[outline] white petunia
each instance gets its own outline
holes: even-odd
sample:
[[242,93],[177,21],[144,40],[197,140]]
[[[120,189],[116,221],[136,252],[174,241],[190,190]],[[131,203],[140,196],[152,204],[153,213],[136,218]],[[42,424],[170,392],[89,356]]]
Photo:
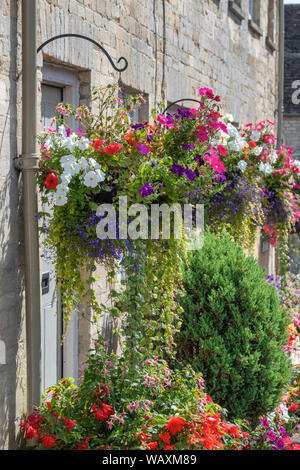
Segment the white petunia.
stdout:
[[105,179],[105,173],[100,169],[96,169],[95,172],[99,177],[99,179],[100,177],[99,182],[103,182]]
[[243,160],[239,161],[237,165],[240,170],[244,173],[245,169],[246,171],[247,166],[247,162]]
[[227,125],[227,129],[229,136],[234,137],[239,137],[239,133],[236,127],[229,123]]
[[275,164],[277,162],[278,158],[277,152],[275,150],[271,156],[271,159],[270,160],[272,164]]
[[224,117],[224,119],[230,122],[234,121],[233,120],[233,118],[232,114],[225,114]]
[[259,147],[257,146],[254,150],[253,148],[253,152],[256,156],[260,156],[263,150],[263,147]]
[[67,202],[67,196],[65,194],[61,193],[57,193],[55,199],[55,205],[60,206],[62,206],[66,204]]
[[76,161],[70,164],[65,164],[64,168],[65,172],[67,172],[71,176],[75,175],[79,173],[81,169],[81,167]]
[[272,173],[273,172],[273,168],[272,167],[269,163],[265,163],[261,162],[259,166],[259,171],[260,171],[266,175],[268,175]]
[[69,188],[68,185],[61,183],[57,186],[56,191],[56,193],[61,194],[65,194],[65,195],[69,192]]
[[66,155],[61,158],[60,163],[63,168],[65,168],[65,166],[68,166],[76,162],[76,159],[74,155],[70,154],[68,155]]
[[95,188],[98,184],[100,181],[100,176],[94,171],[89,171],[84,177],[84,185],[88,187]]
[[101,169],[101,166],[97,163],[95,159],[91,158],[89,160],[89,164],[90,168],[95,169]]
[[251,140],[255,142],[258,142],[261,137],[261,133],[258,131],[253,131],[251,135]]
[[60,125],[58,128],[58,133],[63,137],[61,138],[65,138],[67,137],[67,133],[64,125]]
[[245,143],[241,137],[237,137],[236,140],[233,141],[229,143],[229,147],[230,149],[238,152],[242,151],[245,145]]
[[89,139],[82,137],[81,139],[76,142],[77,147],[81,150],[83,151],[88,149],[90,142],[89,144]]
[[61,181],[63,185],[68,185],[70,183],[71,179],[72,176],[69,173],[65,172],[61,175]]
[[52,144],[52,140],[50,135],[48,136],[47,137],[44,143],[45,147],[49,148],[48,149],[50,148]]
[[88,162],[85,157],[81,157],[78,161],[78,163],[82,169],[86,170],[88,167]]

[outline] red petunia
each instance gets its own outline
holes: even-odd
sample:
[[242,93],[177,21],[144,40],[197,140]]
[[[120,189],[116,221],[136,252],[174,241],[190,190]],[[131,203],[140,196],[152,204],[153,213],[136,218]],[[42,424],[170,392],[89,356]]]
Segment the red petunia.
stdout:
[[298,403],[293,403],[289,408],[288,406],[288,410],[291,411],[295,411],[298,407]]
[[104,150],[102,148],[104,144],[104,141],[103,141],[99,139],[98,139],[94,141],[94,149],[99,152],[100,151]]
[[183,427],[187,424],[185,420],[179,417],[170,417],[170,418],[167,425],[166,424],[166,429],[173,435],[174,435],[182,431]]
[[68,430],[70,430],[74,427],[78,425],[75,422],[64,417],[63,416],[63,421],[66,426],[67,431]]
[[166,444],[170,444],[171,438],[170,433],[168,432],[164,434],[160,434],[159,437],[162,441],[163,442]]
[[31,426],[29,426],[26,432],[26,439],[30,439],[34,438],[37,433],[37,430],[35,429]]
[[151,442],[147,443],[147,448],[150,450],[158,450],[158,442]]
[[42,446],[47,448],[51,448],[54,447],[56,442],[54,438],[50,435],[44,435],[42,439]]
[[113,155],[120,152],[122,147],[119,143],[115,143],[113,144],[109,144],[108,146],[104,147],[103,152],[109,154],[109,155]]
[[59,182],[59,178],[56,175],[56,174],[51,173],[47,175],[44,182],[47,188],[50,189],[56,189],[57,186]]

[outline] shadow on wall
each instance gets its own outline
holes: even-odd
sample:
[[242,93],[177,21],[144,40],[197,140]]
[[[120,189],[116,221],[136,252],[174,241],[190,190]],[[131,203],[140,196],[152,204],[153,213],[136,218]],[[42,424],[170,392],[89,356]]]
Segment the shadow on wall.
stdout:
[[[26,368],[24,349],[26,341],[22,337],[22,290],[21,255],[19,235],[21,227],[20,200],[19,186],[20,176],[13,166],[13,159],[17,154],[17,0],[10,0],[10,59],[3,57],[0,61],[10,60],[9,75],[9,102],[4,122],[4,127],[0,131],[0,165],[1,169],[0,184],[0,350],[5,351],[0,357],[0,449],[8,448],[12,449],[16,447],[16,432],[18,431],[16,423],[17,413],[17,401],[20,409],[25,402],[26,386],[25,380]],[[23,356],[23,368],[19,365]]]

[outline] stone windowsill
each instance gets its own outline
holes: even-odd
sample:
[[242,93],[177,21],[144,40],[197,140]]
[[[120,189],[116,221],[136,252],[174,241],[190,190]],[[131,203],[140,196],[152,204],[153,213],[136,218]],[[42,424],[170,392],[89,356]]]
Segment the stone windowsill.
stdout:
[[241,8],[240,8],[234,0],[230,0],[229,3],[229,8],[232,13],[240,20],[241,20],[245,19],[245,15]]
[[263,32],[259,25],[254,21],[251,19],[249,19],[248,25],[249,23],[249,28],[256,34],[260,36],[264,35],[263,34]]
[[269,49],[273,52],[276,50],[276,46],[273,40],[268,36],[266,38],[266,44]]

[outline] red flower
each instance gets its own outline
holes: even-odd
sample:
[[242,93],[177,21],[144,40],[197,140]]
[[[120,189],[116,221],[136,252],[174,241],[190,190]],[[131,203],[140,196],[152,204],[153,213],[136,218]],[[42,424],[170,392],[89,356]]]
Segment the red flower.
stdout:
[[109,417],[109,416],[114,414],[113,408],[111,406],[101,402],[102,408],[103,409],[97,409],[95,405],[92,405],[91,409],[94,411],[94,416],[96,420],[100,420],[107,421]]
[[103,149],[103,152],[109,154],[109,155],[113,155],[120,152],[122,147],[120,144],[116,143],[112,144],[110,144]]
[[295,411],[298,407],[298,403],[293,403],[289,408],[288,406],[288,410],[291,411]]
[[103,150],[101,147],[103,147],[104,143],[104,141],[98,139],[94,141],[94,149],[99,152]]
[[163,450],[173,450],[176,444],[172,444],[174,445],[169,445],[165,446]]
[[44,435],[42,439],[42,446],[47,448],[51,448],[54,447],[56,442],[54,438],[50,435]]
[[257,146],[256,142],[252,141],[249,141],[248,145],[249,143],[249,147],[254,148],[258,147]]
[[26,432],[26,439],[31,439],[35,437],[33,436],[35,436],[37,432],[36,429],[35,429],[31,426],[29,426]]
[[75,422],[64,417],[63,416],[63,421],[65,425],[66,423],[66,429],[69,430],[78,425]]
[[170,444],[171,437],[169,432],[168,432],[164,434],[160,434],[159,436],[163,443],[164,442],[166,444]]
[[166,429],[173,435],[174,435],[182,431],[183,427],[187,424],[185,420],[179,417],[170,417],[170,418],[167,425],[166,424]]
[[158,442],[151,442],[147,444],[147,448],[151,450],[158,450]]
[[47,188],[50,189],[56,189],[57,186],[59,182],[59,178],[56,175],[56,174],[51,173],[47,175],[44,182]]
[[220,155],[226,157],[227,155],[227,149],[226,147],[222,145],[218,145],[217,148],[218,151]]
[[84,437],[83,439],[83,443],[78,445],[78,450],[84,450],[88,449],[88,447],[87,442],[92,438],[90,437]]

